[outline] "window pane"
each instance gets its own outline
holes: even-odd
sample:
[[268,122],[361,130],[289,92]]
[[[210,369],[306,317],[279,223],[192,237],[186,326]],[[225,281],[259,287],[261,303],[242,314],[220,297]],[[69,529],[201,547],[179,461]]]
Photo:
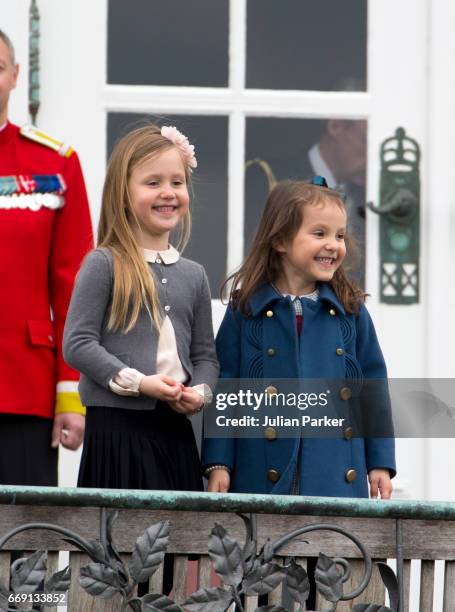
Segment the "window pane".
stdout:
[[226,117],[170,116],[159,118],[134,114],[113,113],[108,115],[108,156],[119,137],[151,120],[158,120],[160,125],[176,125],[189,139],[195,146],[198,165],[193,174],[193,194],[191,201],[193,226],[191,239],[183,255],[204,265],[209,278],[213,298],[219,298],[219,289],[224,279],[226,271],[227,241],[227,137],[228,123]]
[[280,0],[248,0],[247,59],[247,88],[312,90],[329,91],[343,90],[361,91],[366,89],[367,44],[367,0]]
[[228,86],[228,35],[229,13],[228,0],[192,0],[186,3],[179,0],[109,0],[108,35],[108,82],[114,84],[125,84],[201,86]]
[[245,241],[246,249],[250,246],[259,221],[269,190],[268,174],[272,170],[275,180],[309,180],[315,175],[325,176],[329,186],[347,193],[348,228],[357,245],[359,255],[348,262],[355,277],[363,284],[364,280],[365,246],[365,203],[367,122],[363,120],[340,120],[336,119],[320,120],[250,118],[247,123],[246,153],[245,206]]

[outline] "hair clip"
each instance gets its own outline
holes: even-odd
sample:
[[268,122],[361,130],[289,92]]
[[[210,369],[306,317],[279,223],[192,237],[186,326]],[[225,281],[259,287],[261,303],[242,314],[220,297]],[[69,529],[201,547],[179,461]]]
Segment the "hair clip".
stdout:
[[347,198],[347,193],[345,191],[337,190],[344,204],[346,204]]
[[317,175],[311,179],[310,184],[323,187],[328,188],[328,185],[326,180],[323,176]]
[[181,133],[175,126],[161,126],[161,135],[169,140],[175,144],[182,152],[185,158],[186,162],[190,168],[197,168],[197,162],[194,151],[194,146],[189,143],[188,138]]
[[[317,175],[311,179],[310,184],[326,188],[329,188],[326,180],[323,176]],[[339,193],[340,197],[344,203],[346,203],[347,197],[347,196],[346,192],[335,189],[333,189]]]

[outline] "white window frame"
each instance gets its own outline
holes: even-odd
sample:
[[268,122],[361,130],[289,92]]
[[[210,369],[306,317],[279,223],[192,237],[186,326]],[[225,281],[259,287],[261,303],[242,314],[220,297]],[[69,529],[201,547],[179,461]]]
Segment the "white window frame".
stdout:
[[338,118],[355,119],[368,117],[371,110],[371,99],[368,93],[346,92],[326,92],[252,89],[246,87],[247,0],[230,0],[229,39],[229,87],[141,86],[106,85],[104,89],[105,112],[124,112],[157,114],[164,113],[171,114],[220,115],[228,117],[228,219],[227,242],[227,271],[232,271],[241,263],[244,249],[244,192],[246,119],[250,117],[311,118]]

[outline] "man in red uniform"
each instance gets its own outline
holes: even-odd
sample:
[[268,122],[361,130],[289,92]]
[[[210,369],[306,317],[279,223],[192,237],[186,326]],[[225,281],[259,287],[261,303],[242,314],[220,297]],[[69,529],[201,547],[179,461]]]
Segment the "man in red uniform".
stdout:
[[68,449],[77,449],[82,441],[85,421],[84,412],[77,393],[78,374],[63,362],[61,348],[63,328],[75,276],[84,256],[92,246],[92,231],[87,197],[80,165],[75,152],[36,128],[30,127],[19,128],[8,121],[8,104],[10,92],[15,88],[18,74],[13,47],[8,37],[0,29],[0,484],[57,485],[57,448],[60,443]]

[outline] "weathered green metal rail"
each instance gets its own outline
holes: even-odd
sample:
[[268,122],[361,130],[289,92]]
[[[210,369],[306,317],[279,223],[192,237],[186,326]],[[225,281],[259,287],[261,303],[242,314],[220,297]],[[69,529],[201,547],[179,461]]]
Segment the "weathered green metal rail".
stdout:
[[455,502],[434,502],[411,500],[384,501],[363,499],[265,495],[259,494],[223,494],[187,492],[68,488],[9,486],[0,486],[0,504],[17,505],[60,506],[86,507],[90,506],[133,509],[234,512],[296,515],[333,516],[433,520],[455,520]]

